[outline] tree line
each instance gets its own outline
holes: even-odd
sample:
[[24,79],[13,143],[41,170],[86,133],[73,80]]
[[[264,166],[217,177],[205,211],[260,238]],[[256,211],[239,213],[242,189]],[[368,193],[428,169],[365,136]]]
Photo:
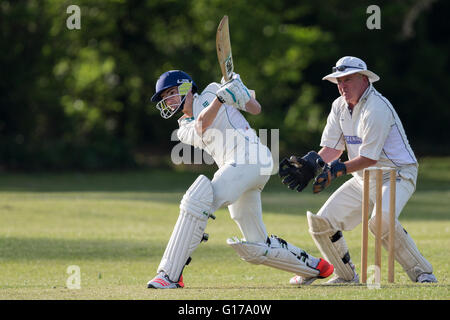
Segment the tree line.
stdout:
[[[246,116],[255,129],[279,129],[281,155],[301,154],[317,147],[332,102],[338,95],[336,85],[321,80],[341,56],[352,55],[364,59],[370,69],[382,77],[374,86],[390,100],[399,114],[413,148],[418,155],[448,155],[450,149],[445,137],[445,128],[450,119],[447,104],[450,98],[448,23],[445,16],[450,10],[450,2],[441,0],[379,1],[379,28],[368,28],[368,20],[376,18],[366,9],[374,3],[367,1],[241,1],[207,0],[185,1],[93,1],[81,0],[74,3],[59,0],[27,1],[5,0],[0,5],[0,168],[14,170],[117,169],[148,165],[157,155],[168,155],[174,143],[169,137],[177,125],[175,119],[163,120],[150,100],[157,79],[162,72],[172,69],[181,69],[190,74],[201,89],[211,82],[220,82],[221,76],[216,54],[215,41],[216,28],[223,15],[228,15],[235,68],[249,88],[255,89],[263,110],[259,116]],[[80,8],[80,28],[68,28],[68,8],[73,3]]]

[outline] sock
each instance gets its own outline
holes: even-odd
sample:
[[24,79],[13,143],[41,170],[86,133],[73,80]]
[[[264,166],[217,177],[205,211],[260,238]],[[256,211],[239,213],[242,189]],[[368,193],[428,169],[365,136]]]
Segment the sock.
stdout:
[[316,258],[310,255],[309,255],[307,263],[307,265],[313,268],[317,268],[318,264],[319,264],[320,260],[319,258]]

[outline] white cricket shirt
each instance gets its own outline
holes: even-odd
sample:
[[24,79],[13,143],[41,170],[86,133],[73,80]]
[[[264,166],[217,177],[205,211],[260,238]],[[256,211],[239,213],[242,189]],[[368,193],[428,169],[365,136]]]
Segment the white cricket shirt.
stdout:
[[193,117],[178,120],[179,124],[179,128],[177,134],[178,138],[182,142],[204,150],[210,154],[219,167],[227,163],[241,163],[246,161],[244,158],[248,160],[249,150],[255,150],[252,146],[259,143],[259,138],[239,110],[229,105],[223,104],[211,126],[205,131],[201,138],[197,133],[194,126],[199,113],[210,105],[216,96],[216,92],[221,86],[217,83],[210,83],[200,95],[195,95],[193,105]]
[[[378,161],[375,167],[387,167],[398,168],[413,164],[417,165],[417,161],[413,151],[409,144],[408,140],[401,122],[396,112],[390,102],[383,96],[370,84],[363,94],[351,113],[345,100],[342,96],[338,98],[333,102],[331,111],[327,119],[327,123],[323,132],[320,145],[340,150],[347,150],[349,160],[362,156]],[[351,174],[362,178],[362,170]]]

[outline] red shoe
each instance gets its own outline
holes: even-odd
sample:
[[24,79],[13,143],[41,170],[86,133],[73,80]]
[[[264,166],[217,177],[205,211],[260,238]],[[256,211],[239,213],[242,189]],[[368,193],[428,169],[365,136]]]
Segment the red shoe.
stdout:
[[321,278],[326,278],[330,276],[334,271],[334,266],[325,260],[321,258],[316,268],[318,271],[319,269],[319,273],[318,277]]
[[148,282],[147,286],[148,288],[163,289],[169,289],[184,288],[183,277],[181,274],[179,281],[178,282],[174,282],[170,280],[168,276],[163,272],[160,272],[156,277]]

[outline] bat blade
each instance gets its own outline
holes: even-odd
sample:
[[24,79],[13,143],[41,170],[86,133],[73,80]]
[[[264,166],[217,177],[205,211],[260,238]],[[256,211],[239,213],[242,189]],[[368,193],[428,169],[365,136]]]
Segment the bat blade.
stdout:
[[[218,27],[216,35],[216,47],[219,64],[221,69],[222,75],[225,81],[229,81],[231,79],[234,69],[234,65],[232,55],[230,36],[229,31],[229,26],[228,17],[226,14],[221,20]],[[255,90],[249,90],[250,95],[254,98],[256,97]]]
[[220,22],[217,30],[216,37],[216,46],[218,59],[222,74],[226,82],[231,79],[234,68],[229,31],[228,16],[225,15]]

